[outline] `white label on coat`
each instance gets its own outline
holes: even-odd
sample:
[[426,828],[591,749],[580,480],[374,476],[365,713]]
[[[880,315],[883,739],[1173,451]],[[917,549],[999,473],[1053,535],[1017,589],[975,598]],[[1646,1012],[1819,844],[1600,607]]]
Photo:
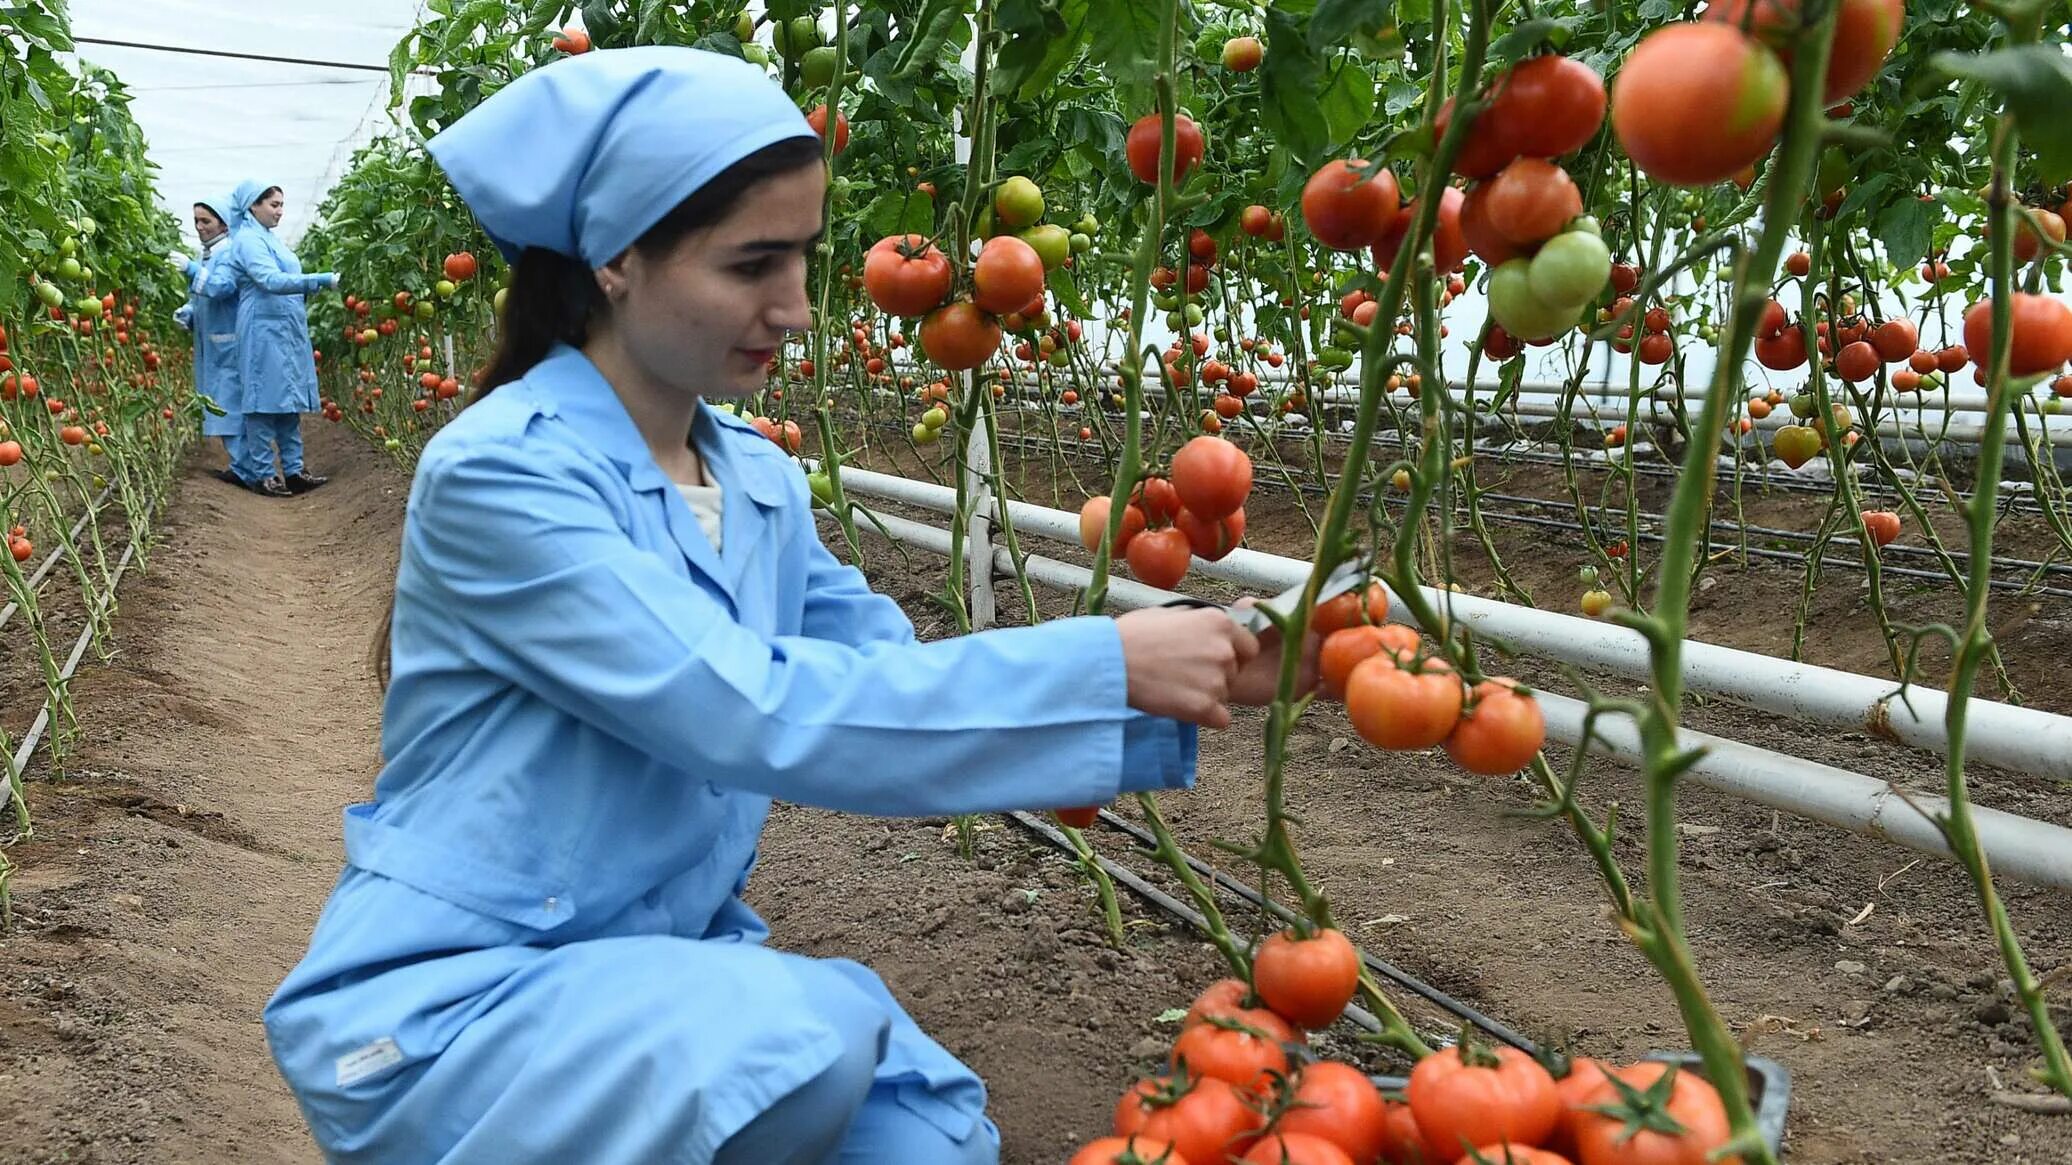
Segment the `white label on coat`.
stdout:
[[336,1083],[338,1087],[348,1087],[377,1075],[401,1063],[404,1057],[393,1038],[383,1037],[336,1059]]

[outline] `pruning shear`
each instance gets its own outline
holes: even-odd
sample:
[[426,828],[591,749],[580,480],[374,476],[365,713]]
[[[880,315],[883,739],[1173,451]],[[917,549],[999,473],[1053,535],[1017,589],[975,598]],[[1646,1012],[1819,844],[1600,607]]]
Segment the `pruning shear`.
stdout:
[[[1272,616],[1286,617],[1292,613],[1300,602],[1307,584],[1306,580],[1274,596],[1243,607],[1221,604],[1184,596],[1161,605],[1169,607],[1197,607],[1223,609],[1238,625],[1255,634],[1262,634],[1274,626]],[[1319,589],[1316,600],[1318,604],[1356,589],[1364,582],[1367,572],[1363,563],[1348,561],[1334,569]]]

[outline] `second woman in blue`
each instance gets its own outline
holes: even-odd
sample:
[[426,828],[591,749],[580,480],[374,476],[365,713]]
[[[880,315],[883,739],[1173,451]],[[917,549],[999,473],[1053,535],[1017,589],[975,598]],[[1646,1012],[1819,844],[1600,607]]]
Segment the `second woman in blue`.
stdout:
[[785,94],[745,61],[693,49],[597,51],[540,68],[502,90],[429,143],[463,199],[516,267],[500,344],[474,401],[423,449],[407,507],[392,620],[381,773],[372,800],[345,813],[346,865],[302,960],[265,1010],[271,1049],[329,1160],[358,1163],[672,1165],[991,1165],[999,1151],[981,1080],[916,1026],[867,967],[777,951],[743,897],[772,798],[878,815],[938,815],[1104,803],[1122,792],[1191,785],[1197,726],[1227,726],[1230,703],[1270,699],[1278,660],[1220,611],[1167,609],[1078,618],[922,643],[898,607],[821,545],[802,472],[776,446],[707,400],[753,396],[785,334],[811,327],[805,271],[824,228],[822,146]]
[[274,233],[285,211],[281,189],[247,180],[233,193],[233,214],[249,216],[236,232],[228,263],[238,286],[237,324],[241,388],[244,395],[244,431],[234,472],[249,489],[272,496],[288,496],[321,486],[327,479],[304,471],[299,415],[320,407],[313,353],[307,326],[305,296],[337,284],[336,274],[303,274],[298,258]]
[[187,260],[183,267],[189,281],[190,324],[194,337],[194,374],[196,391],[207,396],[222,412],[205,411],[202,421],[202,436],[220,438],[226,455],[226,466],[216,476],[228,482],[239,483],[234,470],[244,424],[236,332],[236,282],[228,271],[228,255],[233,241],[235,225],[243,216],[218,209],[233,206],[231,198],[193,204],[193,221],[204,251],[200,260]]

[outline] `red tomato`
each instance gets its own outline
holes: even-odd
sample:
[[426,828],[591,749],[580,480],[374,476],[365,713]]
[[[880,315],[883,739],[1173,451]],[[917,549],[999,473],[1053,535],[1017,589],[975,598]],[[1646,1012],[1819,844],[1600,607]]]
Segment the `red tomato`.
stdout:
[[[442,267],[447,278],[456,283],[466,282],[478,272],[478,262],[471,252],[461,251],[447,256],[443,262]],[[408,293],[397,293],[402,297]],[[398,307],[404,306],[399,302]]]
[[[1840,12],[1823,86],[1823,105],[1832,105],[1857,93],[1874,77],[1899,38],[1903,14],[1903,0],[1840,0]],[[1777,53],[1787,68],[1803,24],[1798,0],[1718,0],[1707,7],[1703,18],[1739,28],[1748,27]],[[1749,8],[1755,7],[1753,22],[1749,20]]]
[[972,269],[973,301],[979,308],[999,314],[1018,312],[1034,298],[1041,295],[1045,287],[1043,261],[1034,247],[1012,235],[1000,235],[986,242]]
[[[1510,148],[1508,132],[1492,114],[1494,109],[1486,109],[1470,127],[1452,166],[1454,173],[1470,179],[1486,178],[1498,172],[1517,156],[1516,151]],[[1435,140],[1443,140],[1450,124],[1454,101],[1450,97],[1442,105],[1434,124]]]
[[[1461,209],[1466,196],[1458,189],[1449,185],[1443,190],[1431,240],[1434,256],[1434,269],[1441,274],[1461,268],[1469,252],[1469,246],[1461,225]],[[1371,254],[1377,269],[1386,272],[1394,263],[1401,245],[1416,216],[1421,213],[1420,200],[1414,199],[1395,215],[1382,239],[1374,244]]]
[[1398,666],[1394,661],[1379,654],[1356,665],[1347,680],[1345,701],[1348,718],[1361,737],[1380,748],[1403,750],[1428,748],[1445,740],[1459,720],[1464,695],[1458,677],[1442,663],[1428,662],[1415,672]]
[[[1129,167],[1138,180],[1147,184],[1158,182],[1158,164],[1163,135],[1161,119],[1158,114],[1149,114],[1137,120],[1127,134],[1125,151]],[[1176,114],[1174,153],[1171,181],[1176,186],[1184,182],[1189,173],[1205,156],[1205,140],[1199,125],[1185,114]]]
[[1069,808],[1053,810],[1054,814],[1062,824],[1077,829],[1085,829],[1091,827],[1097,820],[1100,806]]
[[1561,232],[1583,209],[1580,191],[1564,169],[1541,158],[1529,157],[1514,160],[1488,184],[1486,212],[1489,224],[1512,243],[1531,247]]
[[1518,691],[1514,680],[1494,676],[1475,686],[1471,702],[1443,746],[1456,763],[1470,772],[1491,776],[1510,775],[1529,764],[1545,742],[1544,715],[1537,701],[1528,693]]
[[996,320],[969,302],[955,302],[939,308],[927,315],[920,328],[920,344],[929,358],[947,370],[962,371],[977,367],[998,350],[1001,338],[1000,326]]
[[[849,140],[849,121],[839,110],[835,114],[834,153],[839,154],[845,150]],[[807,119],[810,128],[825,141],[827,134],[828,106],[823,103],[808,114]]]
[[1788,73],[1769,50],[1734,27],[1714,22],[1671,24],[1647,34],[1613,77],[1610,113],[1615,135],[1637,166],[1655,180],[1680,185],[1707,185],[1728,179],[1771,148],[1783,123],[1788,89]]
[[1460,210],[1460,225],[1463,239],[1469,249],[1493,268],[1525,254],[1497,229],[1488,217],[1488,192],[1490,183],[1478,183],[1466,192]]
[[[2007,365],[2008,373],[2019,378],[2051,371],[2072,358],[2072,306],[2053,296],[2016,292],[2013,297],[2010,315],[2011,344]],[[1992,299],[1982,299],[1964,314],[1964,345],[1970,352],[1989,352],[1992,338]]]
[[1573,1154],[1573,1127],[1575,1118],[1612,1070],[1602,1061],[1586,1057],[1577,1057],[1570,1061],[1568,1074],[1555,1083],[1562,1113],[1553,1132],[1545,1144],[1547,1148],[1569,1155]]
[[[1362,618],[1363,596],[1358,590],[1346,592],[1316,605],[1310,623],[1310,630],[1322,636],[1328,636],[1340,629],[1361,624]],[[1389,597],[1386,589],[1379,581],[1368,583],[1364,595],[1365,620],[1377,624],[1386,622],[1389,608]]]
[[1902,520],[1897,513],[1890,511],[1863,511],[1861,517],[1864,525],[1875,544],[1880,547],[1888,545],[1898,537],[1902,530]]
[[1332,697],[1343,699],[1346,685],[1352,671],[1363,661],[1371,656],[1385,652],[1400,661],[1414,658],[1419,646],[1419,637],[1415,630],[1400,624],[1356,624],[1334,630],[1324,637],[1319,654],[1319,672],[1324,691]]
[[1139,580],[1152,587],[1169,590],[1177,586],[1187,571],[1191,556],[1191,547],[1184,533],[1175,526],[1141,533],[1131,540],[1125,552],[1130,568]]
[[1245,981],[1234,978],[1224,978],[1214,982],[1196,998],[1182,1022],[1183,1029],[1214,1015],[1228,1016],[1247,1010],[1246,1001],[1250,994],[1250,986]]
[[[1731,1129],[1720,1098],[1712,1086],[1697,1074],[1657,1062],[1641,1062],[1617,1071],[1615,1077],[1640,1095],[1637,1102],[1627,1101],[1620,1089],[1608,1079],[1589,1095],[1574,1119],[1573,1132],[1579,1165],[1705,1165],[1731,1138]],[[1653,1119],[1629,1133],[1629,1122],[1621,1116],[1592,1111],[1594,1107],[1627,1108],[1680,1125],[1682,1132],[1656,1131]],[[1738,1165],[1739,1157],[1729,1159],[1729,1165]]]
[[1306,938],[1289,929],[1266,938],[1254,956],[1253,981],[1258,994],[1267,1006],[1299,1028],[1315,1030],[1327,1027],[1339,1017],[1356,992],[1361,964],[1358,952],[1340,930],[1322,928]]
[[1249,456],[1227,440],[1205,436],[1192,439],[1173,456],[1171,470],[1172,485],[1182,506],[1199,518],[1214,521],[1235,512],[1243,506],[1253,484],[1253,469]]
[[1240,1160],[1246,1165],[1355,1165],[1353,1158],[1337,1145],[1321,1137],[1298,1132],[1272,1133],[1259,1142]]
[[1511,1142],[1502,1142],[1478,1147],[1461,1157],[1454,1165],[1571,1165],[1570,1159],[1558,1153],[1526,1144]]
[[1117,1136],[1137,1136],[1170,1142],[1179,1154],[1189,1160],[1214,1163],[1227,1160],[1226,1154],[1241,1153],[1250,1147],[1264,1118],[1252,1105],[1253,1095],[1224,1080],[1183,1076],[1170,1076],[1142,1080],[1120,1099],[1113,1115],[1113,1130]]
[[1436,1165],[1448,1156],[1435,1151],[1427,1145],[1408,1104],[1394,1101],[1386,1101],[1383,1130],[1382,1160],[1393,1165]]
[[1538,1145],[1553,1131],[1561,1112],[1558,1091],[1549,1072],[1524,1052],[1509,1047],[1475,1050],[1464,1060],[1459,1046],[1443,1049],[1419,1061],[1411,1072],[1406,1093],[1418,1125],[1429,1146],[1444,1152],[1506,1141]]
[[1385,167],[1373,167],[1359,160],[1331,161],[1314,173],[1305,186],[1301,201],[1305,223],[1320,243],[1335,250],[1350,251],[1367,248],[1380,241],[1400,206],[1400,195],[1395,176]]
[[1222,1080],[1257,1094],[1268,1088],[1274,1073],[1287,1074],[1289,1062],[1281,1044],[1265,1026],[1224,1018],[1214,1017],[1183,1030],[1170,1053],[1170,1062],[1176,1071],[1183,1068],[1191,1075]]
[[1908,359],[1916,353],[1918,342],[1918,328],[1909,320],[1898,318],[1885,321],[1872,332],[1870,341],[1882,360],[1887,363],[1896,363]]
[[1511,150],[1526,157],[1549,158],[1573,152],[1589,142],[1603,122],[1608,100],[1603,79],[1594,69],[1570,57],[1547,55],[1525,60],[1510,70],[1499,87],[1491,108]]
[[[1106,528],[1113,501],[1106,495],[1089,498],[1080,511],[1080,535],[1083,544],[1089,552],[1095,551]],[[1147,526],[1146,518],[1142,510],[1133,505],[1126,506],[1121,525],[1111,546],[1111,555],[1123,556],[1130,541]]]
[[1242,542],[1245,526],[1245,513],[1241,508],[1219,519],[1204,519],[1184,508],[1172,518],[1174,527],[1182,531],[1194,555],[1206,561],[1218,561],[1225,557]]
[[1188,1159],[1174,1150],[1171,1143],[1152,1138],[1105,1137],[1096,1140],[1078,1150],[1069,1160],[1068,1165],[1188,1165]]
[[1774,336],[1755,341],[1755,353],[1758,360],[1764,367],[1778,371],[1791,371],[1804,366],[1807,360],[1807,351],[1803,326],[1793,325],[1783,329]]
[[1148,520],[1153,523],[1162,524],[1171,522],[1183,505],[1173,485],[1168,479],[1157,477],[1146,477],[1132,493],[1131,502],[1143,509]]
[[1296,1076],[1291,1105],[1272,1126],[1282,1134],[1309,1134],[1334,1143],[1355,1162],[1368,1163],[1378,1159],[1388,1141],[1386,1101],[1365,1073],[1345,1063],[1322,1061],[1304,1066]]
[[940,304],[949,295],[954,273],[947,257],[935,246],[919,235],[889,236],[873,246],[865,258],[863,277],[866,292],[879,309],[887,314],[908,317],[923,316]]
[[1874,376],[1881,363],[1876,349],[1869,343],[1860,340],[1846,344],[1835,360],[1836,371],[1843,379],[1851,383],[1860,383]]

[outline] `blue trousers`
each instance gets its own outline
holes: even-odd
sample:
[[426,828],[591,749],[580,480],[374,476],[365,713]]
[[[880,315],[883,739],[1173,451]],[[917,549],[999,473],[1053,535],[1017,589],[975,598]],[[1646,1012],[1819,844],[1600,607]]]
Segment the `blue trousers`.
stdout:
[[243,440],[242,432],[222,435],[221,440],[227,457],[229,466],[234,469],[237,465]]
[[300,431],[300,415],[295,413],[248,413],[244,415],[244,436],[237,442],[233,471],[247,482],[258,482],[277,475],[292,476],[303,472],[303,446]]

